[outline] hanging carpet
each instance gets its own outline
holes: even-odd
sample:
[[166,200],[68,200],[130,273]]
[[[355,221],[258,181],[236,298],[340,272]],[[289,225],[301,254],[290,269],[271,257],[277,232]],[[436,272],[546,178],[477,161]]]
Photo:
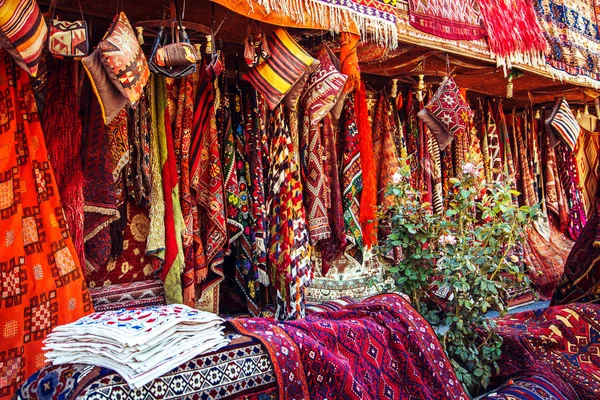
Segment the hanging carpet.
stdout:
[[25,379],[46,364],[43,349],[43,341],[55,326],[75,321],[93,310],[78,258],[70,236],[52,168],[49,161],[44,138],[28,74],[16,66],[6,52],[2,51],[0,57],[0,240],[2,247],[0,254],[0,324],[2,335],[0,341],[0,398],[9,399]]
[[534,3],[538,17],[549,44],[549,51],[546,55],[546,62],[549,67],[549,72],[560,79],[567,78],[574,79],[583,83],[590,84],[596,88],[600,88],[600,35],[598,34],[596,0],[536,0]]
[[443,38],[451,40],[475,40],[480,39],[486,36],[486,32],[483,26],[483,22],[477,4],[475,0],[454,1],[442,0],[408,0],[410,25],[424,32]]
[[511,63],[517,62],[540,67],[544,65],[544,55],[547,48],[547,44],[542,27],[539,22],[531,0],[514,0],[508,1],[486,0],[477,0],[488,36],[488,42],[492,55],[496,58],[498,65],[504,66],[505,71],[511,67]]

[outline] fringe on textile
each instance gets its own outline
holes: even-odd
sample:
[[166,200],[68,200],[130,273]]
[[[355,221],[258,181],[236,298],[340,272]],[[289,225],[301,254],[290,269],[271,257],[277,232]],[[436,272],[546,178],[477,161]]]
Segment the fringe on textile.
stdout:
[[600,89],[600,81],[594,79],[588,76],[584,75],[574,75],[570,74],[565,71],[556,68],[550,65],[546,65],[546,69],[549,74],[554,78],[552,79],[557,79],[562,82],[579,83],[584,85],[588,85],[596,89]]
[[[290,18],[296,22],[304,22],[308,19],[313,24],[329,27],[331,32],[340,33],[344,31],[350,20],[356,24],[361,35],[361,40],[369,40],[374,42],[378,45],[388,47],[394,51],[398,46],[398,33],[395,21],[385,21],[381,19],[370,16],[366,16],[354,11],[351,11],[342,6],[330,4],[330,5],[319,3],[314,0],[255,0],[265,9],[266,13],[276,12],[284,15]],[[253,0],[246,0],[252,9]],[[369,7],[360,6],[364,9]]]

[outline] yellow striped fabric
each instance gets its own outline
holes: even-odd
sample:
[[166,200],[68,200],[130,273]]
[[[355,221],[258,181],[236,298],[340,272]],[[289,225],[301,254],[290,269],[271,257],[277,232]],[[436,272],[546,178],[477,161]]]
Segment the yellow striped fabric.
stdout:
[[48,31],[42,14],[35,0],[0,0],[0,33],[5,36],[12,45],[14,49],[6,49],[15,57],[20,58],[20,61],[27,67],[28,71],[34,78],[37,74],[40,56],[46,40]]

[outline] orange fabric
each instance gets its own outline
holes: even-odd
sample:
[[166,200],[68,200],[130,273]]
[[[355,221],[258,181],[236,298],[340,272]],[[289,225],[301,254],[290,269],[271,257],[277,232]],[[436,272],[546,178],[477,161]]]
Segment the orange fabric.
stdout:
[[55,326],[72,322],[92,311],[92,307],[82,271],[66,223],[52,169],[49,162],[35,101],[27,73],[15,67],[7,53],[0,50],[0,334],[0,399],[9,398],[27,377],[45,364],[42,342]]
[[[291,28],[314,29],[330,30],[331,25],[329,21],[328,15],[321,15],[319,18],[327,19],[323,25],[313,23],[310,18],[306,14],[303,22],[294,21],[290,16],[286,16],[273,10],[267,13],[264,7],[254,0],[215,0],[213,1],[237,13],[262,22],[278,26]],[[342,30],[358,35],[360,34],[358,28],[351,18],[347,17]]]
[[362,228],[364,244],[367,249],[377,244],[377,223],[376,219],[377,197],[377,187],[376,164],[374,154],[372,128],[369,119],[369,113],[366,98],[365,84],[361,80],[359,89],[357,93],[355,104],[355,114],[357,117],[357,124],[359,139],[360,155],[363,183],[363,189],[360,201],[360,214],[359,218]]
[[342,73],[348,76],[344,90],[345,94],[358,89],[360,82],[360,73],[359,62],[357,52],[357,46],[360,39],[359,35],[343,32],[340,37],[341,46],[340,53],[340,58]]

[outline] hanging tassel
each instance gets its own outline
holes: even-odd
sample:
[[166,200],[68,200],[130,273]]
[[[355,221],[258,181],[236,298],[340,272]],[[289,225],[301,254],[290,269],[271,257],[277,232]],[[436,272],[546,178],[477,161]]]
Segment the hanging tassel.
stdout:
[[137,35],[137,39],[140,45],[143,45],[144,43],[144,38],[143,34],[144,28],[142,27],[136,27]]

